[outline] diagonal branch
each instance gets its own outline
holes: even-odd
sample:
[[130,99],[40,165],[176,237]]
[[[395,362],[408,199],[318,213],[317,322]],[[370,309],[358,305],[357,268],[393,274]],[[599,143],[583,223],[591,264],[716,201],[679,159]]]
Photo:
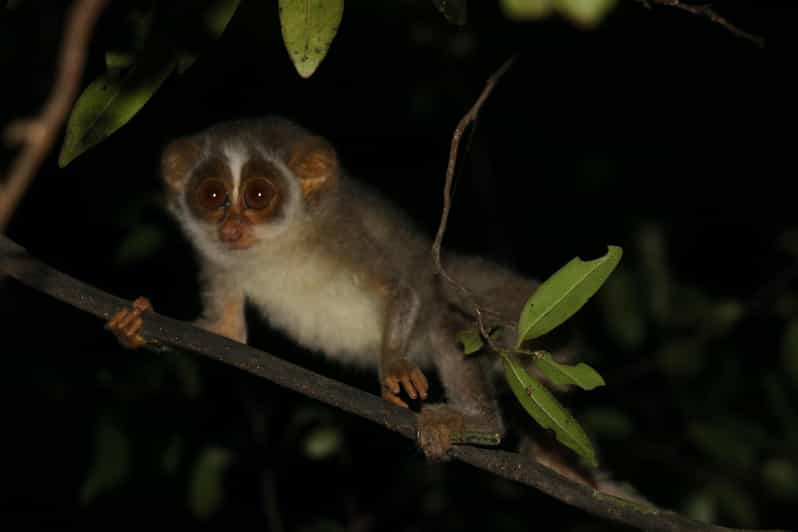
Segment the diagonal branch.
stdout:
[[[441,250],[443,238],[447,227],[452,201],[452,192],[460,142],[467,127],[476,122],[479,112],[498,82],[513,65],[517,56],[514,55],[505,62],[486,82],[485,86],[476,101],[459,122],[452,136],[443,192],[443,204],[440,221],[432,247],[432,258],[437,272],[445,281],[458,291],[471,308],[478,325],[481,335],[491,348],[498,351],[491,338],[484,318],[485,314],[494,315],[494,312],[479,305],[473,293],[465,286],[449,275],[443,266],[441,260]],[[493,318],[502,318],[497,313]]]
[[[153,313],[146,314],[141,335],[149,341],[155,341],[167,347],[193,352],[236,367],[287,388],[378,424],[413,440],[416,436],[416,414],[391,404],[379,397],[307,370],[269,354],[197,328],[187,323]],[[673,512],[634,504],[602,493],[567,479],[519,454],[464,446],[454,446],[450,452],[451,457],[497,475],[537,489],[570,505],[608,519],[648,530],[677,531],[718,531],[731,529],[700,523]],[[32,257],[22,247],[0,234],[0,279],[7,275],[32,288],[105,320],[130,303],[75,279],[48,266]]]
[[30,182],[47,155],[76,97],[84,67],[90,37],[97,19],[108,0],[76,0],[68,13],[63,41],[61,46],[57,73],[49,96],[38,116],[27,120],[19,120],[9,125],[5,134],[12,141],[20,143],[24,146],[11,166],[5,180],[0,181],[0,233],[4,230]]
[[706,4],[695,5],[685,3],[680,0],[636,0],[647,6],[654,4],[668,6],[683,10],[692,14],[706,18],[712,22],[718,24],[738,37],[748,40],[762,49],[765,44],[764,38],[745,31],[739,28],[724,17],[716,12],[710,5]]

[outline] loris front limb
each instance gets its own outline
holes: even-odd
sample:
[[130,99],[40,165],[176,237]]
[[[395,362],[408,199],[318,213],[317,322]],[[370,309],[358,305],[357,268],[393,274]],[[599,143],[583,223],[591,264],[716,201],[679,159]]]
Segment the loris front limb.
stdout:
[[209,331],[245,344],[247,340],[247,329],[245,319],[245,295],[240,286],[236,286],[236,282],[224,273],[221,269],[206,263],[201,274],[203,312],[201,317],[195,321],[196,325]]
[[408,408],[407,403],[400,397],[402,390],[412,399],[427,400],[429,383],[422,371],[407,358],[408,347],[418,316],[421,303],[418,294],[407,284],[397,282],[391,283],[385,291],[386,307],[384,330],[379,363],[379,375],[383,398],[401,407]]

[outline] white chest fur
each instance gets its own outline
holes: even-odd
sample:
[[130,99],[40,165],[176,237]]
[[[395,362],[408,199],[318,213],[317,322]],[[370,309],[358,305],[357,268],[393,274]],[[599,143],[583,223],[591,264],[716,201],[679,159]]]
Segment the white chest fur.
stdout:
[[250,301],[263,313],[270,323],[286,332],[299,343],[308,348],[322,351],[334,358],[369,366],[377,365],[381,340],[382,305],[377,297],[363,288],[356,277],[345,269],[330,263],[328,259],[316,256],[295,256],[253,265],[242,270],[241,283]]

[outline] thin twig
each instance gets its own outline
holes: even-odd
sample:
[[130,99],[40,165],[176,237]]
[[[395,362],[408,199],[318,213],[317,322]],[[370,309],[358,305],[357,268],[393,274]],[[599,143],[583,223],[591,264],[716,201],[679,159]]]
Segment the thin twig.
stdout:
[[728,19],[719,14],[709,5],[705,4],[697,5],[687,4],[679,0],[636,0],[645,6],[650,8],[650,4],[657,4],[677,8],[698,16],[702,16],[714,23],[718,24],[736,36],[747,40],[759,47],[764,47],[765,43],[764,38],[745,31],[732,24]]
[[[259,350],[197,328],[188,323],[172,319],[149,311],[145,316],[141,333],[146,340],[176,349],[196,353],[235,367],[342,410],[360,416],[415,441],[417,417],[413,412],[390,403],[377,396],[315,373]],[[467,446],[454,446],[448,456],[502,477],[535,488],[570,505],[611,520],[647,530],[668,531],[709,531],[732,530],[695,521],[677,513],[632,503],[608,495],[563,477],[552,470],[519,454]],[[7,275],[32,288],[105,320],[123,308],[129,308],[131,303],[66,275],[33,258],[22,247],[0,234],[0,279]]]
[[450,276],[441,263],[441,247],[451,209],[451,198],[460,141],[467,127],[475,121],[481,108],[493,90],[498,81],[510,68],[517,58],[513,56],[504,63],[486,82],[484,89],[470,109],[460,120],[452,136],[449,159],[445,176],[445,182],[443,194],[443,205],[440,222],[432,248],[432,255],[434,264],[439,275],[460,293],[471,308],[477,321],[480,333],[491,348],[498,349],[493,344],[484,318],[484,314],[496,314],[489,309],[480,307],[473,293],[466,287]]
[[58,64],[58,70],[50,93],[39,115],[33,118],[14,122],[6,128],[6,137],[23,145],[19,154],[11,165],[6,178],[0,184],[0,232],[4,231],[13,213],[36,172],[49,152],[56,137],[76,97],[85,64],[90,35],[107,0],[76,0],[68,13]]

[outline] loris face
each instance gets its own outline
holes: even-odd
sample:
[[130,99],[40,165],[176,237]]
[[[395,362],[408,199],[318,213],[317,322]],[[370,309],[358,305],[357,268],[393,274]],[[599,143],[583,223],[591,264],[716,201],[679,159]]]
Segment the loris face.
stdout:
[[162,158],[162,174],[167,185],[171,209],[193,241],[202,251],[222,261],[239,253],[268,243],[292,226],[292,219],[303,212],[308,199],[329,184],[337,169],[335,154],[323,140],[294,125],[278,119],[259,119],[222,124],[193,136],[176,140],[167,147]]
[[199,163],[189,179],[184,193],[186,206],[197,221],[206,226],[211,240],[216,239],[225,249],[236,250],[247,249],[257,244],[265,237],[259,229],[274,228],[284,221],[292,190],[285,168],[280,168],[272,162],[256,154],[251,154],[245,159],[234,149],[228,149],[222,154],[210,157]]

